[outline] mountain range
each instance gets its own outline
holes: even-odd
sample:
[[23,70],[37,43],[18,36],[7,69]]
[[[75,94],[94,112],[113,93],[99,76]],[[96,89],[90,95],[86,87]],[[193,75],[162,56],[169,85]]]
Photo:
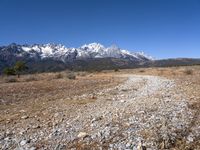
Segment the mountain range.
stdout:
[[99,70],[108,69],[125,68],[148,67],[163,67],[181,65],[187,65],[200,64],[200,59],[176,59],[154,60],[152,56],[147,55],[142,52],[135,52],[122,49],[114,45],[110,46],[111,47],[106,47],[101,44],[97,43],[86,44],[80,47],[76,48],[68,48],[63,45],[59,44],[40,44],[26,45],[28,44],[21,45],[13,43],[9,45],[0,47],[0,73],[2,73],[3,69],[7,67],[13,66],[17,61],[23,61],[27,64],[29,68],[29,72],[35,72],[58,71],[67,69],[74,70]]
[[105,47],[102,45],[98,43],[93,43],[86,45],[84,45],[78,48],[68,48],[63,45],[59,44],[44,44],[24,45],[18,45],[14,43],[7,46],[4,46],[0,47],[1,52],[1,56],[4,52],[10,52],[16,56],[17,57],[22,57],[24,56],[37,59],[42,59],[51,58],[55,60],[60,60],[64,62],[72,61],[76,59],[100,58],[108,58],[106,57],[119,58],[128,59],[134,61],[140,61],[149,60],[153,58],[151,57],[146,55],[142,52],[136,52],[136,53],[121,49],[114,45],[113,45],[109,47]]
[[[36,65],[39,67],[39,65],[44,66],[44,65],[50,69],[61,70],[65,68],[72,68],[75,64],[77,69],[77,63],[80,65],[86,63],[84,62],[100,60],[104,61],[110,59],[110,60],[115,59],[115,61],[118,60],[123,60],[123,61],[136,64],[152,60],[152,57],[146,55],[142,52],[131,52],[127,50],[121,49],[118,47],[114,45],[110,46],[111,47],[106,47],[98,43],[96,43],[86,44],[78,48],[68,48],[63,45],[59,44],[40,44],[26,45],[28,44],[21,45],[13,43],[7,46],[1,46],[0,49],[0,64],[1,62],[0,69],[1,71],[6,67],[13,65],[16,61],[21,60],[26,62],[29,66]],[[47,65],[52,64],[53,69]]]

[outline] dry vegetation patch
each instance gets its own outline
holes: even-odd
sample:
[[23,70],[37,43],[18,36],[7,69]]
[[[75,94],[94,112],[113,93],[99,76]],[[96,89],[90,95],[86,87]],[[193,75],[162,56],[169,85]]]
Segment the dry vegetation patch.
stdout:
[[[95,98],[79,100],[74,99],[73,97],[80,95],[87,92],[91,93],[94,91],[114,86],[123,81],[116,78],[112,77],[112,75],[97,74],[93,74],[93,76],[77,76],[75,80],[71,80],[66,77],[68,74],[64,73],[42,73],[44,74],[26,75],[22,76],[18,80],[18,82],[14,82],[8,83],[3,81],[0,85],[0,114],[5,118],[11,116],[20,110],[26,110],[31,113],[39,111],[42,109],[47,109],[50,107],[58,105],[62,105],[64,100],[66,105],[71,104],[77,104],[77,105],[89,103],[95,101]],[[62,75],[62,79],[60,76]]]

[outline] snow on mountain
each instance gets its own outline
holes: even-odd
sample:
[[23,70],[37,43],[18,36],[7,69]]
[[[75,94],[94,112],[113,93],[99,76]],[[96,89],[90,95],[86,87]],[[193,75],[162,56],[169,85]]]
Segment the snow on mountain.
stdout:
[[138,54],[145,57],[150,60],[154,60],[155,58],[147,54],[146,54],[142,51],[140,52],[138,52]]
[[85,50],[89,50],[90,51],[91,50],[97,52],[100,50],[105,49],[105,47],[99,43],[93,43],[86,45],[86,44],[80,47],[81,49]]
[[133,61],[143,61],[150,60],[153,58],[147,55],[146,55],[142,52],[132,52],[125,50],[121,49],[117,46],[113,45],[109,47],[105,47],[99,43],[93,43],[86,45],[86,44],[78,48],[68,48],[63,45],[59,44],[42,44],[26,45],[22,45],[12,44],[7,46],[1,47],[0,48],[1,53],[5,50],[10,50],[17,55],[22,57],[22,55],[27,55],[32,58],[36,57],[42,59],[51,58],[55,60],[60,60],[64,62],[71,61],[77,59],[99,58],[105,58],[109,57],[114,58],[120,58],[127,59]]

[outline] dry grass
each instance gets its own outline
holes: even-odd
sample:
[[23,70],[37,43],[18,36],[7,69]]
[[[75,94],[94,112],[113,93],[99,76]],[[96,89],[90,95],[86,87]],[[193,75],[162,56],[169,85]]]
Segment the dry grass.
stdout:
[[[148,75],[163,76],[169,78],[175,78],[182,77],[186,77],[186,75],[192,75],[191,77],[196,76],[198,73],[199,75],[200,70],[200,66],[187,66],[183,67],[174,67],[158,68],[150,68],[134,69],[126,69],[120,70],[122,71],[118,73],[122,74],[126,73],[137,74]],[[189,77],[191,76],[187,76]]]
[[75,74],[78,76],[84,77],[88,75],[90,73],[84,72],[79,72]]
[[[20,119],[20,115],[18,116],[14,115],[19,113],[18,110],[24,110],[28,114],[37,114],[38,116],[42,116],[41,112],[46,111],[50,111],[52,106],[57,107],[64,108],[68,110],[67,114],[70,114],[71,106],[75,107],[77,105],[83,105],[94,102],[96,98],[91,97],[91,99],[84,99],[78,100],[73,98],[76,96],[81,95],[88,92],[90,93],[93,91],[99,90],[105,88],[114,86],[123,81],[123,79],[119,80],[118,78],[114,78],[110,75],[102,74],[104,73],[94,74],[91,76],[77,76],[75,80],[71,80],[64,78],[55,79],[58,73],[41,73],[43,74],[25,75],[21,76],[18,82],[7,83],[3,80],[4,78],[1,79],[2,81],[0,85],[0,120],[4,122],[9,119],[14,121],[15,120]],[[49,118],[51,113],[51,112],[45,117]],[[66,75],[63,71],[62,73]],[[67,109],[69,106],[69,110]]]
[[28,82],[37,81],[37,78],[33,76],[26,76],[28,77],[24,78],[25,82]]
[[9,76],[11,77],[7,77],[4,79],[5,83],[7,83],[18,82],[17,78],[13,76]]

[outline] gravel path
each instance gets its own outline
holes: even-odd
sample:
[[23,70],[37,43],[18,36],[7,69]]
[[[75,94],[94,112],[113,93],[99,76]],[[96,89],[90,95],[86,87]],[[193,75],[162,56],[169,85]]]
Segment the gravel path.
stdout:
[[[177,89],[174,81],[159,77],[153,76],[128,75],[120,75],[120,77],[124,77],[128,79],[122,84],[116,87],[108,89],[104,89],[95,93],[88,93],[75,98],[81,100],[91,98],[95,99],[95,102],[86,104],[82,107],[77,107],[73,106],[74,112],[69,115],[65,115],[65,106],[63,105],[63,111],[56,112],[54,116],[55,120],[51,128],[45,128],[45,125],[40,124],[40,128],[30,135],[27,131],[21,135],[16,135],[15,140],[19,141],[17,148],[32,149],[36,148],[37,143],[41,140],[45,144],[38,149],[118,149],[132,149],[136,150],[143,149],[170,149],[179,137],[185,136],[189,140],[187,141],[193,140],[186,131],[189,127],[192,120],[193,112],[188,107],[187,100],[187,96],[182,93]],[[12,138],[6,137],[2,140],[0,140],[0,145],[3,145],[1,149],[6,149],[10,143],[14,142]]]

